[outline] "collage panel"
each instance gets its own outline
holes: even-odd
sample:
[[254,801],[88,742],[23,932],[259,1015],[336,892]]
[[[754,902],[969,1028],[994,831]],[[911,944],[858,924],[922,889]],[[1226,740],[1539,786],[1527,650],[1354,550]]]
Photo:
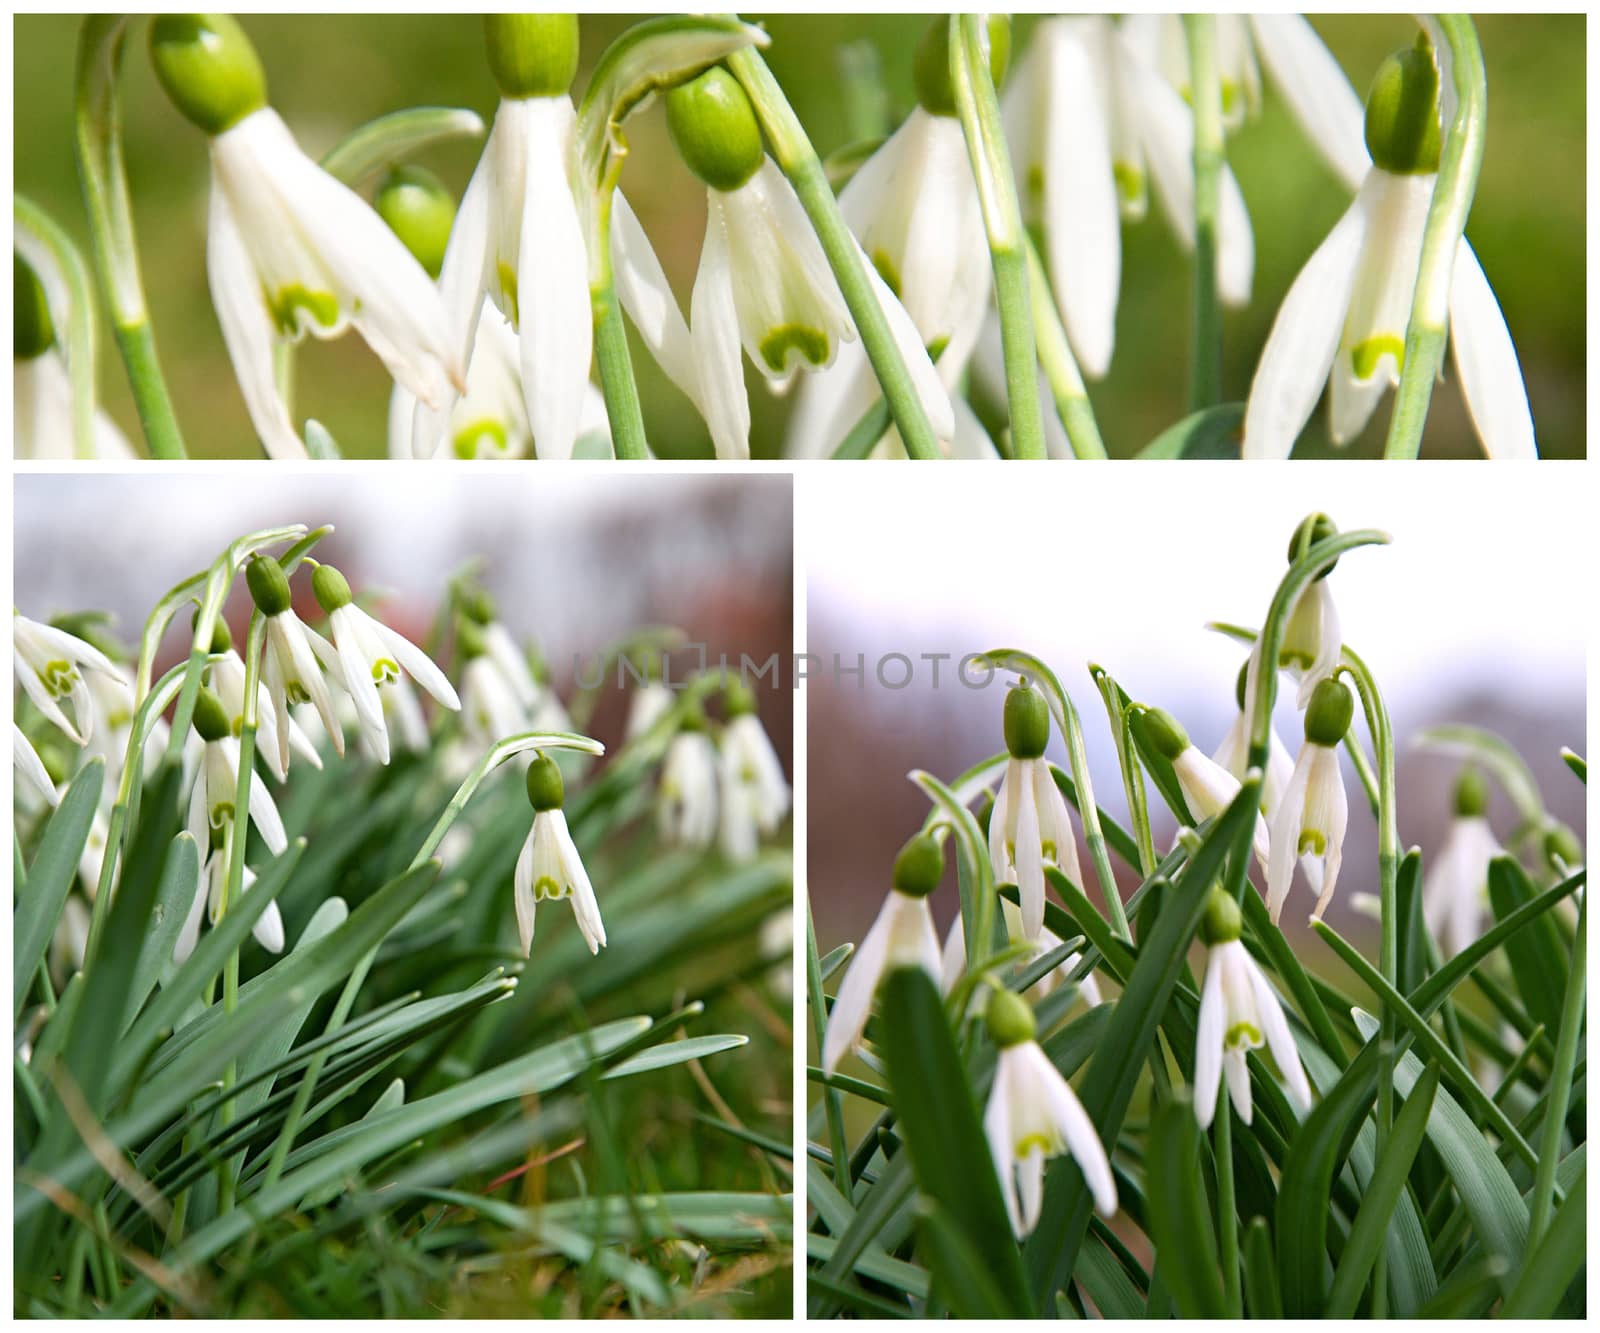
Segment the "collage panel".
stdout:
[[404,472],[352,480],[298,472],[239,486],[231,475],[37,475],[18,478],[15,562],[15,1273],[17,1310],[39,1317],[207,1315],[229,1317],[787,1317],[792,1307],[792,898],[791,481],[787,478],[553,476],[540,482]]
[[[1423,468],[1380,490],[1349,469],[1280,470],[1195,503],[1192,487],[1124,471],[1095,487],[1014,488],[1001,473],[872,478],[825,500],[832,538],[802,546],[807,575],[808,1195],[808,1314],[814,1318],[1259,1318],[1583,1313],[1586,649],[1593,617],[1572,600],[1585,552],[1586,498],[1553,496],[1527,468],[1494,490],[1497,523],[1465,533]],[[967,556],[986,526],[999,522],[1001,561]],[[819,496],[815,484],[801,491],[802,535]]]

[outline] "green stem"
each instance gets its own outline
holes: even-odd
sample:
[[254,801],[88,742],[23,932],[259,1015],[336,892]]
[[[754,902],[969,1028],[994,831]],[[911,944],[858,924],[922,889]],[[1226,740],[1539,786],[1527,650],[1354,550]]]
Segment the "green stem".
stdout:
[[1033,306],[1029,296],[1029,274],[1019,202],[983,34],[985,20],[981,15],[950,15],[950,77],[984,219],[991,256],[1004,359],[1013,457],[1020,459],[1047,458],[1037,386],[1038,355],[1035,343]]
[[749,95],[777,162],[793,186],[821,245],[911,458],[927,460],[943,455],[868,275],[866,261],[840,210],[822,163],[778,83],[758,51],[748,47],[727,56],[726,63]]
[[595,349],[615,455],[617,459],[642,460],[650,457],[622,314],[613,286],[608,281],[604,287],[591,290]]
[[1239,1256],[1238,1222],[1231,1141],[1231,1110],[1230,1099],[1224,1090],[1220,1097],[1214,1125],[1214,1157],[1217,1181],[1217,1199],[1219,1254],[1222,1275],[1225,1317],[1235,1319],[1243,1318]]
[[153,457],[165,459],[184,458],[185,450],[166,385],[160,369],[145,302],[122,149],[121,118],[117,88],[127,16],[101,15],[86,17],[80,32],[76,75],[75,146],[95,262],[112,317],[113,332],[126,367],[137,410]]
[[1542,1131],[1530,1216],[1526,1255],[1535,1253],[1548,1225],[1552,1211],[1563,1126],[1566,1120],[1584,1013],[1586,989],[1586,893],[1579,906],[1579,918],[1574,941]]
[[1446,127],[1437,179],[1429,206],[1407,332],[1402,369],[1385,449],[1385,458],[1417,459],[1433,389],[1443,358],[1448,324],[1451,278],[1474,195],[1482,159],[1486,130],[1487,87],[1482,53],[1471,17],[1464,14],[1442,14],[1435,19],[1446,41],[1457,106],[1451,125]]
[[1057,411],[1075,456],[1080,459],[1104,459],[1108,457],[1079,368],[1074,357],[1041,261],[1031,237],[1024,233],[1034,332],[1039,363],[1051,391]]
[[891,424],[891,414],[885,401],[879,397],[869,406],[832,455],[833,459],[858,461],[867,458],[883,438]]
[[[837,1089],[824,1083],[823,1097],[833,1162],[835,1180],[847,1201],[853,1197],[853,1185],[840,1096]],[[820,1055],[823,1048],[827,1021],[826,1006],[809,896],[806,905],[808,1002],[815,1044]]]
[[1213,14],[1186,14],[1183,18],[1188,53],[1193,104],[1194,235],[1195,243],[1193,348],[1191,407],[1197,411],[1221,402],[1221,324],[1217,284],[1217,262],[1222,168],[1225,156],[1221,85],[1216,57],[1216,20]]

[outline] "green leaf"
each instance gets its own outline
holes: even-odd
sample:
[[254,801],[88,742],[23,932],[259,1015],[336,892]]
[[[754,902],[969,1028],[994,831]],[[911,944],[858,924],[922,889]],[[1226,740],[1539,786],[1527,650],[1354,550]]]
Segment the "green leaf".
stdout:
[[[1016,1245],[971,1090],[948,1026],[943,1002],[932,980],[918,968],[895,968],[881,987],[883,1043],[899,1126],[921,1193],[942,1209],[942,1219],[932,1223],[941,1256],[960,1259],[969,1249],[986,1282],[982,1288],[965,1286],[960,1273],[951,1273],[952,1289],[944,1288],[945,1274],[931,1264],[935,1283],[958,1316],[1030,1318],[1032,1309]],[[947,1222],[959,1239],[959,1247],[938,1229]],[[983,1299],[981,1308],[958,1304],[970,1297]]]
[[919,1219],[920,1248],[927,1259],[935,1292],[958,1318],[1011,1319],[1020,1317],[1013,1295],[1001,1289],[1004,1278],[990,1270],[974,1243],[971,1231],[955,1222],[947,1211],[931,1199],[923,1198]]
[[[868,1249],[858,1257],[854,1266],[854,1272],[863,1278],[890,1286],[914,1298],[926,1299],[929,1288],[929,1278],[926,1270],[914,1264],[890,1257],[879,1250]],[[824,1264],[837,1253],[838,1243],[835,1237],[811,1233],[806,1234],[807,1257]]]
[[200,884],[200,858],[192,835],[184,831],[176,838],[152,909],[149,928],[141,944],[124,1018],[125,1029],[133,1024],[164,969],[171,963],[175,946],[196,893],[204,891]]
[[[1528,923],[1527,927],[1506,940],[1504,947],[1520,997],[1530,1016],[1550,1033],[1558,1032],[1569,967],[1567,953],[1553,917],[1548,914]],[[1519,864],[1510,856],[1499,856],[1490,863],[1488,878],[1489,895],[1496,919],[1503,921],[1535,899],[1537,891]]]
[[1353,1318],[1362,1292],[1385,1236],[1423,1138],[1439,1081],[1439,1065],[1430,1063],[1412,1088],[1392,1126],[1390,1136],[1366,1188],[1337,1267],[1323,1315],[1329,1318]]
[[1586,1168],[1579,1176],[1552,1220],[1549,1230],[1532,1255],[1528,1257],[1499,1313],[1501,1318],[1545,1319],[1554,1314],[1567,1290],[1584,1266],[1586,1250]]
[[416,107],[384,115],[362,125],[342,140],[322,158],[320,166],[348,186],[356,187],[369,175],[425,148],[453,138],[481,136],[485,130],[481,118],[471,110],[437,107]]
[[739,1033],[696,1037],[663,1043],[621,1062],[602,1075],[603,1080],[617,1079],[673,1066],[720,1053],[746,1045],[750,1038]]
[[1585,757],[1581,756],[1571,749],[1564,747],[1561,751],[1561,757],[1578,779],[1586,785],[1587,766]]
[[77,875],[78,864],[92,827],[105,771],[104,761],[96,757],[79,770],[46,825],[43,837],[14,909],[13,940],[14,1019],[19,1016]]
[[1137,1319],[1145,1317],[1145,1299],[1119,1259],[1096,1238],[1081,1247],[1074,1275],[1084,1296],[1105,1319]]
[[1252,1219],[1245,1230],[1242,1247],[1243,1287],[1246,1314],[1253,1320],[1281,1319],[1284,1313],[1278,1287],[1276,1263],[1273,1256],[1271,1231],[1265,1218],[1258,1216]]
[[344,456],[336,440],[326,426],[314,418],[307,418],[303,434],[309,457],[319,461],[328,461],[339,460]]
[[1164,1280],[1181,1317],[1219,1319],[1226,1315],[1214,1235],[1201,1160],[1201,1141],[1192,1103],[1184,1096],[1164,1101],[1153,1113],[1147,1143],[1146,1187],[1149,1206],[1148,1224]]
[[1188,416],[1155,437],[1135,456],[1140,459],[1168,460],[1175,459],[1238,459],[1240,454],[1245,403],[1223,403],[1203,409]]
[[819,980],[826,982],[847,961],[854,951],[854,944],[848,942],[833,949],[819,961]]

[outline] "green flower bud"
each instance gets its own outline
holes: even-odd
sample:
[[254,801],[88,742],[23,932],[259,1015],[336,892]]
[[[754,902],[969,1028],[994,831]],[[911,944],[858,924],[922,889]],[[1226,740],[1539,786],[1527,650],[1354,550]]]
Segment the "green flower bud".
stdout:
[[558,810],[562,807],[564,799],[564,785],[560,770],[555,760],[548,755],[540,754],[530,765],[526,775],[526,789],[530,804],[536,812]]
[[[917,100],[924,110],[933,115],[952,117],[958,114],[950,74],[949,16],[938,15],[931,20],[918,43],[914,58],[913,75]],[[1002,82],[1009,63],[1010,45],[1010,23],[1005,15],[989,15],[987,19],[990,73],[997,89]]]
[[991,1038],[999,1049],[1006,1049],[1033,1040],[1036,1033],[1036,1024],[1033,1012],[1026,1002],[1014,992],[1001,988],[996,988],[991,991],[985,1014],[986,1023]]
[[487,625],[497,620],[497,608],[493,598],[481,585],[471,584],[458,590],[457,599],[459,608],[463,614],[481,625]]
[[483,628],[479,623],[466,615],[457,618],[456,631],[456,641],[459,654],[464,662],[484,655],[488,651]]
[[908,896],[920,898],[928,896],[938,888],[944,872],[944,858],[942,848],[932,835],[919,833],[908,840],[897,855],[894,863],[892,882],[895,890]]
[[[207,651],[211,654],[216,655],[228,652],[233,646],[231,632],[224,618],[219,614],[213,624],[211,641]],[[198,627],[199,616],[197,612],[192,622],[192,627]]]
[[1477,768],[1469,766],[1463,768],[1458,776],[1454,793],[1455,815],[1463,818],[1482,817],[1487,811],[1490,795],[1488,785],[1483,775]]
[[742,715],[757,713],[754,694],[740,676],[728,676],[723,688],[724,713],[729,720]]
[[395,166],[389,171],[380,185],[374,201],[376,211],[431,277],[437,278],[440,273],[456,210],[455,200],[439,179],[424,169],[408,166]]
[[14,360],[33,360],[54,346],[56,336],[43,285],[32,267],[19,255],[14,252]]
[[1365,140],[1375,165],[1394,174],[1430,174],[1438,172],[1441,149],[1439,74],[1431,48],[1423,35],[1415,47],[1391,55],[1379,67],[1367,99],[1365,118]]
[[1050,712],[1044,698],[1028,684],[1022,683],[1009,690],[1005,701],[1003,715],[1003,731],[1008,752],[1015,759],[1032,759],[1042,756],[1048,744],[1050,733]]
[[[1288,548],[1288,561],[1291,565],[1303,557],[1314,544],[1337,535],[1338,530],[1332,519],[1324,513],[1317,512],[1309,515],[1296,527]],[[1337,559],[1316,576],[1315,582],[1325,578],[1337,565]]]
[[1331,677],[1318,682],[1313,691],[1305,716],[1305,737],[1307,742],[1331,748],[1338,745],[1349,730],[1354,710],[1354,697],[1349,688],[1339,679]]
[[197,694],[193,715],[193,726],[202,739],[208,743],[221,740],[231,735],[230,720],[217,694],[209,688],[202,687]]
[[1180,722],[1167,711],[1159,708],[1148,708],[1136,715],[1136,720],[1143,726],[1145,738],[1157,752],[1169,761],[1175,761],[1190,745],[1188,734]]
[[488,65],[503,96],[508,98],[553,97],[568,93],[577,72],[579,56],[579,26],[576,14],[491,14],[484,17]]
[[690,699],[679,719],[678,727],[680,732],[695,733],[708,731],[708,722],[703,709],[697,700]]
[[288,610],[293,600],[287,576],[276,559],[267,555],[257,555],[250,561],[245,570],[247,586],[255,606],[265,617],[276,617]]
[[758,170],[765,155],[760,127],[748,98],[736,79],[722,67],[712,67],[695,79],[671,90],[666,97],[667,124],[674,143],[689,169],[705,184],[725,193],[739,188]]
[[250,40],[233,16],[219,15],[162,15],[153,19],[150,30],[150,53],[157,78],[181,114],[208,135],[219,135],[267,104],[266,79],[260,60]]
[[1574,830],[1562,823],[1555,822],[1546,830],[1541,844],[1547,865],[1553,872],[1562,873],[1584,863],[1583,847]]
[[1239,939],[1242,931],[1242,914],[1240,908],[1231,895],[1219,886],[1214,885],[1209,891],[1206,906],[1199,927],[1199,936],[1204,944],[1213,946]]
[[313,592],[319,605],[329,615],[352,602],[353,598],[347,581],[340,571],[331,565],[320,564],[314,569],[312,581]]

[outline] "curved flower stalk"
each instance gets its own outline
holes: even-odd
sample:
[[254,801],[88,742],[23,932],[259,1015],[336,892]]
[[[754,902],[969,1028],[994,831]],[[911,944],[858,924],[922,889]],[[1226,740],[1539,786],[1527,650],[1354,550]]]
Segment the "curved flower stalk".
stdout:
[[1424,876],[1422,888],[1424,920],[1444,959],[1453,958],[1479,937],[1487,895],[1490,862],[1505,853],[1487,820],[1488,787],[1481,773],[1468,767],[1458,777],[1454,797],[1454,815],[1447,836]]
[[999,1053],[983,1124],[1013,1231],[1019,1240],[1031,1234],[1041,1217],[1045,1160],[1067,1152],[1077,1162],[1099,1213],[1108,1219],[1118,1212],[1117,1191],[1108,1156],[1094,1126],[1071,1087],[1036,1043],[1034,1015],[1024,1000],[1007,990],[993,990],[986,1013],[986,1025]]
[[[1151,185],[1175,234],[1186,249],[1194,248],[1193,116],[1181,97],[1141,52],[1125,27],[1106,16],[1075,16],[1041,20],[1003,98],[1007,134],[1020,183],[1025,215],[1043,222],[1045,256],[1072,350],[1083,372],[1091,378],[1104,377],[1112,360],[1121,265],[1120,223],[1145,217]],[[1218,291],[1225,304],[1239,306],[1249,301],[1254,258],[1248,213],[1233,174],[1224,168],[1220,193]]]
[[13,723],[13,769],[22,786],[32,793],[42,802],[53,807],[59,803],[60,796],[43,762],[27,736],[20,727]]
[[529,956],[534,935],[536,903],[542,900],[570,899],[578,925],[592,955],[606,944],[606,935],[593,889],[562,812],[565,786],[555,759],[540,753],[528,768],[525,781],[528,798],[534,812],[533,823],[517,863],[514,884],[514,901],[523,956]]
[[937,888],[944,871],[943,851],[931,834],[918,833],[903,846],[894,863],[891,888],[878,915],[850,961],[829,1016],[821,1053],[824,1071],[833,1074],[846,1054],[860,1044],[878,987],[886,973],[901,967],[920,968],[938,985],[942,975],[941,951],[927,899]]
[[1318,682],[1306,710],[1305,741],[1271,828],[1271,859],[1268,872],[1268,905],[1273,923],[1277,925],[1290,889],[1297,855],[1318,898],[1311,920],[1318,920],[1335,893],[1348,815],[1348,803],[1340,771],[1338,747],[1348,732],[1354,711],[1354,698],[1349,688],[1336,678]]
[[1312,1108],[1311,1090],[1280,1001],[1257,963],[1241,942],[1242,916],[1238,905],[1225,890],[1215,887],[1210,892],[1199,932],[1207,951],[1197,1028],[1194,1074],[1194,1111],[1201,1130],[1209,1129],[1216,1111],[1220,1084],[1225,1072],[1229,1096],[1243,1125],[1252,1123],[1252,1101],[1247,1060],[1248,1051],[1267,1046],[1295,1105],[1304,1113]]
[[151,23],[151,53],[158,77],[179,111],[209,136],[212,178],[207,254],[213,302],[253,425],[267,453],[274,458],[305,458],[307,453],[275,378],[275,348],[310,335],[329,340],[354,326],[397,381],[426,403],[442,403],[450,384],[464,384],[464,363],[447,341],[444,308],[426,273],[367,203],[310,159],[266,100],[265,76],[250,41],[236,22],[227,16],[166,16]]
[[790,790],[779,759],[757,716],[753,694],[741,681],[731,680],[724,690],[726,721],[719,741],[721,808],[720,841],[723,854],[733,862],[750,861],[756,854],[760,836],[774,834],[790,807]]
[[[1365,138],[1371,160],[1353,203],[1302,270],[1281,306],[1252,383],[1245,421],[1243,457],[1286,458],[1327,385],[1330,438],[1344,445],[1364,429],[1384,392],[1400,382],[1423,242],[1440,163],[1439,70],[1424,37],[1418,47],[1392,56],[1381,67],[1366,105]],[[1516,352],[1497,301],[1469,244],[1460,242],[1449,286],[1449,335],[1464,398],[1483,449],[1492,458],[1530,458],[1538,455],[1533,424]]]
[[[122,679],[113,663],[100,650],[84,640],[52,626],[33,621],[13,611],[13,660],[16,679],[39,712],[78,746],[86,745],[94,735],[97,709],[84,672],[99,673],[120,684]],[[71,700],[73,716],[70,720],[60,705],[62,700]]]

